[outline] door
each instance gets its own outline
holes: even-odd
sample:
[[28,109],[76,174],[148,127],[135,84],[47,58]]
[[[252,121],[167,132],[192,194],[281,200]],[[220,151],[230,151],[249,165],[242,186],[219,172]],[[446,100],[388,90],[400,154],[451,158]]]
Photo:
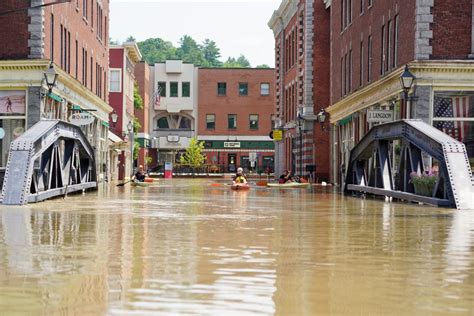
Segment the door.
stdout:
[[236,154],[228,154],[228,171],[231,172],[235,172],[236,170]]

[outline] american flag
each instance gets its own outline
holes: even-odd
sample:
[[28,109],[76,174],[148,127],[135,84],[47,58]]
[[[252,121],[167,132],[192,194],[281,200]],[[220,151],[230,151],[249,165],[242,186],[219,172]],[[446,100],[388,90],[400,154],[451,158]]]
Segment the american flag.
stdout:
[[434,126],[459,141],[463,141],[468,130],[468,122],[448,120],[455,118],[465,118],[469,117],[470,104],[470,100],[469,96],[460,96],[456,97],[435,97],[434,106],[434,118],[444,118],[449,119],[444,121],[435,121]]
[[153,96],[154,104],[154,108],[157,109],[160,107],[161,101],[161,87],[158,85],[157,89],[154,94]]

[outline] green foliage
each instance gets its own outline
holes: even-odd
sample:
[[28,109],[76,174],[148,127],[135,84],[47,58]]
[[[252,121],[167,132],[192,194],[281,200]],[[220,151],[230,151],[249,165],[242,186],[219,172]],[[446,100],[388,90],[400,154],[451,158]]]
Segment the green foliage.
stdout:
[[133,36],[129,36],[126,40],[126,42],[136,42],[136,40]]
[[136,81],[134,83],[134,108],[137,109],[143,109],[143,100],[140,94],[138,85]]
[[135,138],[134,143],[134,148],[133,159],[136,160],[137,160],[139,155],[140,145],[138,141],[138,138]]
[[152,64],[165,61],[168,59],[177,59],[177,50],[171,42],[158,38],[151,38],[144,41],[136,43],[138,46],[142,54],[143,58],[147,63]]
[[133,117],[133,129],[135,134],[138,133],[140,128],[142,127],[138,119],[139,118]]
[[205,156],[201,153],[204,149],[204,142],[200,141],[198,141],[196,137],[192,137],[190,141],[189,147],[187,148],[185,153],[180,157],[180,161],[182,164],[186,164],[191,166],[192,168],[196,168],[202,166],[205,160]]
[[262,68],[266,69],[271,68],[269,65],[265,64],[261,64],[261,65],[256,66],[256,68]]
[[153,159],[152,157],[148,156],[145,158],[145,161],[148,167],[151,163],[152,163]]
[[247,68],[251,67],[250,63],[247,58],[243,55],[240,55],[237,59],[230,57],[227,60],[223,65],[224,68]]
[[[214,40],[206,39],[199,45],[190,35],[185,35],[179,39],[179,47],[174,47],[172,43],[159,38],[151,38],[137,43],[143,57],[143,60],[150,64],[153,64],[166,61],[167,60],[180,59],[188,63],[193,63],[194,65],[206,67],[219,67],[242,68],[251,67],[250,63],[245,56],[241,55],[237,59],[231,57],[224,63],[220,60],[221,56],[220,50]],[[135,40],[131,35],[127,40],[131,39]]]

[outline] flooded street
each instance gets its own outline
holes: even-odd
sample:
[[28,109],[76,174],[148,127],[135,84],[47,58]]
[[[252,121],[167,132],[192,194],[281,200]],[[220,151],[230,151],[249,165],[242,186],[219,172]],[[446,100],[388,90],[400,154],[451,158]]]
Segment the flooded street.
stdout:
[[0,207],[0,315],[11,315],[311,315],[340,314],[403,315],[472,315],[474,311],[474,212],[460,212],[408,204],[387,203],[345,197],[323,188],[303,189],[279,189],[255,187],[248,191],[232,191],[225,183],[206,179],[179,180],[175,179],[150,187],[110,186],[99,191],[20,207]]

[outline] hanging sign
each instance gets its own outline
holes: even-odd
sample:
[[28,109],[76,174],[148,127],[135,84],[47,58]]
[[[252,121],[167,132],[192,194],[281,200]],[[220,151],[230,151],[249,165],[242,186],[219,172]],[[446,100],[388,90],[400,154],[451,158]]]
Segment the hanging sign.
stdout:
[[85,112],[80,112],[76,113],[73,113],[69,118],[69,122],[75,125],[79,126],[88,125],[94,122],[95,117],[90,114],[91,113]]
[[370,123],[378,123],[389,122],[393,121],[394,118],[393,111],[389,110],[368,110],[367,113],[367,122]]

